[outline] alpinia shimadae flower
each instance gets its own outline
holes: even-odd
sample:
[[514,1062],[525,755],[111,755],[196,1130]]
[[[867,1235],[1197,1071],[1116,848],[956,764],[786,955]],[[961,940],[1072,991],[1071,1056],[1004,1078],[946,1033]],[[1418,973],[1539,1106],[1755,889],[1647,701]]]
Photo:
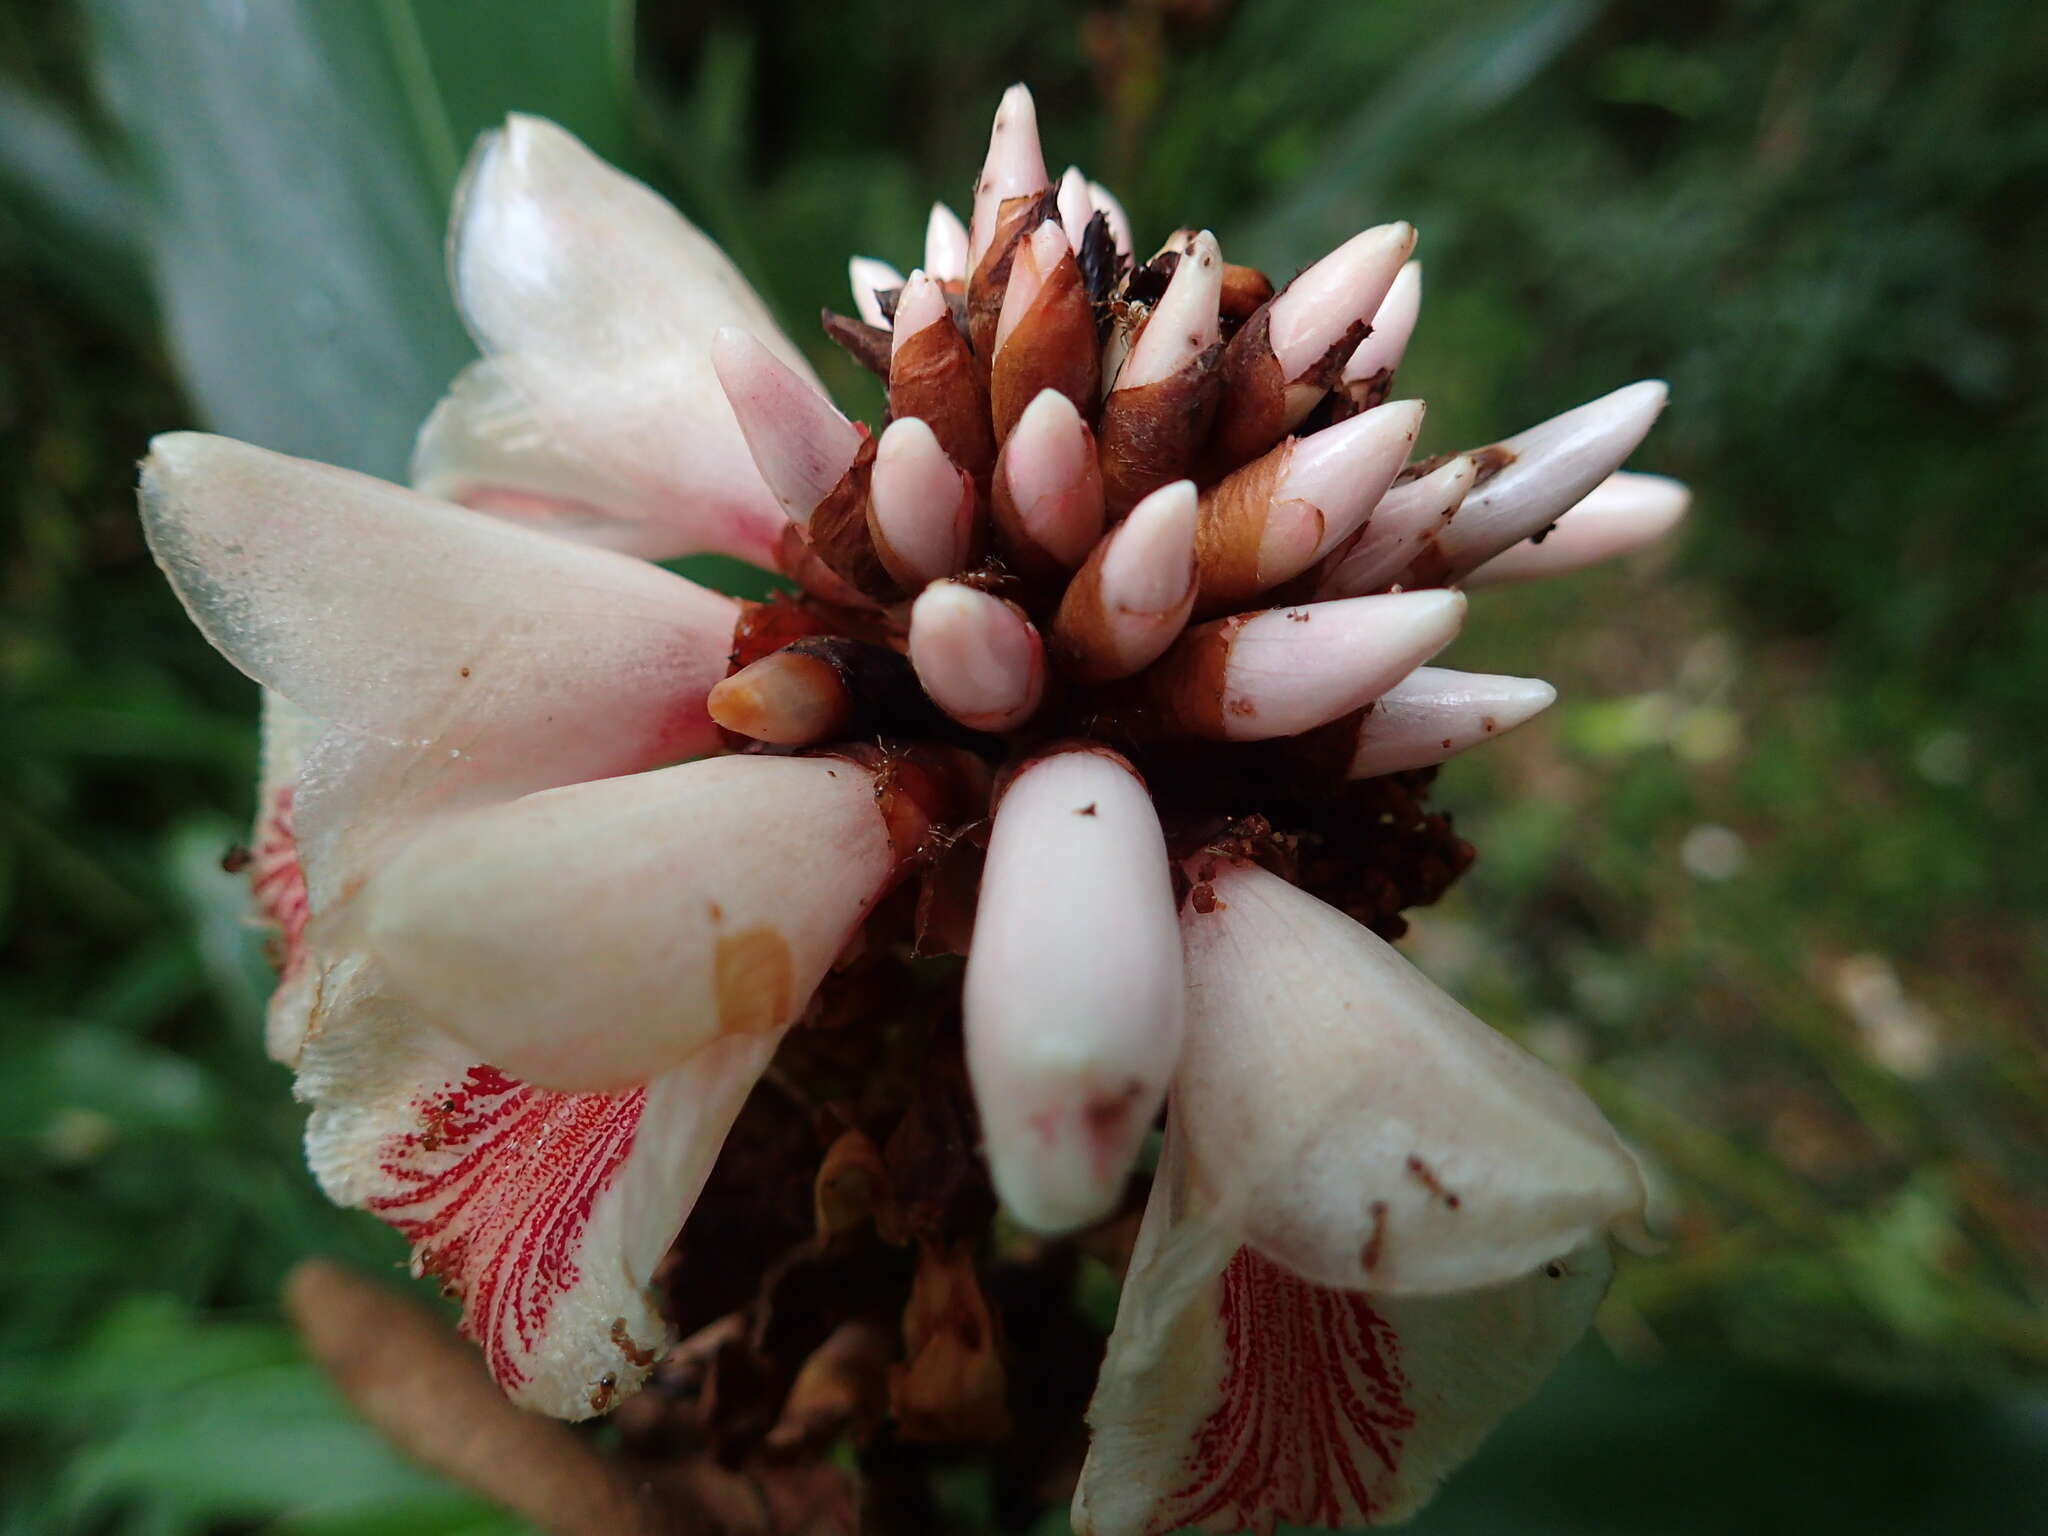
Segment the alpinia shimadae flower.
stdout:
[[[1388,398],[1422,291],[1407,224],[1369,228],[1280,287],[1187,230],[1141,261],[1119,204],[1078,172],[1048,174],[1029,94],[1005,96],[967,224],[936,206],[919,269],[853,260],[854,316],[826,315],[827,331],[886,382],[891,420],[879,434],[842,416],[732,265],[674,210],[545,121],[516,117],[477,148],[451,237],[456,292],[481,352],[420,433],[413,491],[202,435],[159,438],[143,470],[142,507],[155,553],[207,637],[266,690],[266,752],[253,881],[283,945],[268,1042],[312,1106],[307,1151],[328,1193],[383,1217],[464,1304],[464,1325],[514,1400],[564,1418],[604,1412],[648,1378],[680,1325],[747,1353],[775,1412],[705,1409],[731,1435],[835,1433],[857,1409],[817,1413],[807,1384],[870,1354],[899,1440],[1001,1437],[1014,1422],[1006,1392],[1059,1350],[1017,1347],[1019,1274],[1063,1297],[1079,1232],[1128,1267],[1074,1504],[1078,1529],[1106,1533],[1381,1521],[1412,1510],[1581,1333],[1606,1282],[1608,1233],[1641,1211],[1638,1172],[1590,1100],[1439,993],[1388,946],[1403,907],[1435,899],[1471,854],[1421,802],[1433,764],[1528,720],[1554,696],[1544,683],[1425,666],[1460,628],[1467,587],[1576,569],[1663,533],[1686,504],[1674,483],[1617,471],[1662,408],[1663,386],[1638,383],[1484,449],[1411,463],[1422,403]],[[791,578],[787,595],[740,604],[648,562],[703,550],[735,555]],[[1132,1177],[1165,1110],[1165,1140],[1149,1182]]]

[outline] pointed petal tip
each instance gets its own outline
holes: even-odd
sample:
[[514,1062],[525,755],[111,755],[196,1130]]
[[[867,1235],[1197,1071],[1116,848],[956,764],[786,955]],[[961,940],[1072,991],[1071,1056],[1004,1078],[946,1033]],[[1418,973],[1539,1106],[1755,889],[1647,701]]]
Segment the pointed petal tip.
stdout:
[[947,204],[934,201],[928,216],[924,247],[924,269],[936,279],[958,281],[966,278],[969,239],[967,227]]
[[904,278],[892,265],[877,259],[856,255],[849,259],[849,283],[860,318],[868,324],[883,329],[888,329],[891,323],[882,310],[879,298],[880,293],[902,288]]

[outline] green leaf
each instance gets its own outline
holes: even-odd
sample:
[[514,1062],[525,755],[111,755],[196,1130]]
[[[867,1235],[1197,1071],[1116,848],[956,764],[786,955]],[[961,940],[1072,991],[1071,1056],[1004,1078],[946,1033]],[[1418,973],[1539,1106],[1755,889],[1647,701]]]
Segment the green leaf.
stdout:
[[147,0],[89,0],[95,54],[105,98],[125,133],[148,204],[146,246],[173,353],[207,426],[265,446],[401,479],[417,426],[468,355],[441,262],[447,196],[472,133],[516,106],[546,110],[614,152],[627,134],[619,0],[543,0],[508,8],[467,0],[324,4],[311,0],[216,0],[174,7]]
[[0,199],[26,243],[47,267],[102,310],[137,328],[152,318],[135,189],[111,169],[75,123],[56,107],[14,89],[0,89]]

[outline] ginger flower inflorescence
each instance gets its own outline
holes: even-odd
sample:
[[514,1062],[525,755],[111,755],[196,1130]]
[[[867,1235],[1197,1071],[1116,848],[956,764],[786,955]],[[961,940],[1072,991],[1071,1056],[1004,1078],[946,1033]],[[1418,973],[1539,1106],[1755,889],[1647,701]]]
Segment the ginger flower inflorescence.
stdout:
[[[1427,666],[1460,629],[1468,587],[1563,572],[1645,543],[1684,511],[1681,486],[1618,471],[1663,406],[1662,384],[1638,383],[1485,448],[1417,461],[1423,404],[1392,395],[1422,293],[1408,224],[1369,228],[1279,286],[1188,229],[1142,258],[1118,202],[1077,170],[1048,171],[1030,95],[1005,95],[966,223],[935,206],[920,267],[852,260],[853,309],[824,328],[887,387],[883,430],[847,420],[726,258],[672,209],[549,123],[517,116],[479,145],[461,188],[450,247],[458,301],[482,352],[422,429],[411,490],[191,433],[159,438],[143,470],[143,514],[156,555],[208,638],[265,689],[266,747],[254,890],[283,941],[268,1042],[311,1106],[307,1151],[325,1190],[399,1228],[514,1401],[564,1418],[623,1411],[627,1449],[651,1455],[680,1435],[736,1458],[854,1435],[864,1446],[991,1441],[1020,1485],[1077,1480],[1076,1528],[1106,1533],[1378,1522],[1410,1512],[1580,1335],[1606,1282],[1608,1233],[1641,1213],[1639,1173],[1590,1100],[1438,992],[1388,944],[1472,856],[1425,797],[1436,763],[1523,724],[1553,699],[1546,683]],[[737,556],[788,579],[766,602],[729,600],[651,562],[704,551]],[[1074,1307],[1080,1265],[1125,1272],[1106,1359]]]

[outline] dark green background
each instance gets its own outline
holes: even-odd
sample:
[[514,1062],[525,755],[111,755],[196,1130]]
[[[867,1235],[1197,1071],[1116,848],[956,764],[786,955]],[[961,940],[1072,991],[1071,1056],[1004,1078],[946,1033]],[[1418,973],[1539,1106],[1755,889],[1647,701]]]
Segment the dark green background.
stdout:
[[[0,11],[0,957],[0,1531],[485,1533],[505,1522],[404,1467],[349,1422],[275,1321],[274,1286],[292,1259],[317,1250],[395,1265],[387,1233],[320,1203],[295,1155],[298,1113],[256,1043],[262,976],[217,857],[247,815],[252,693],[187,627],[140,547],[129,485],[149,432],[199,423],[292,451],[398,475],[413,428],[467,352],[441,277],[439,223],[468,139],[510,107],[552,114],[671,193],[729,247],[799,334],[842,293],[849,249],[912,265],[929,198],[964,199],[1002,85],[1033,84],[1055,165],[1074,158],[1121,191],[1146,239],[1191,222],[1281,277],[1364,223],[1407,216],[1422,228],[1428,299],[1402,387],[1432,401],[1425,449],[1480,443],[1640,375],[1669,377],[1674,403],[1638,462],[1694,483],[1692,523],[1662,556],[1482,603],[1454,664],[1552,677],[1565,700],[1528,731],[1446,771],[1439,792],[1482,851],[1464,887],[1419,924],[1413,953],[1488,1017],[1578,1069],[1654,1169],[1670,1250],[1627,1265],[1594,1341],[1417,1526],[1440,1533],[2048,1530],[2048,1026],[2044,1025],[2048,415],[2042,383],[2048,209],[2048,10],[2026,3],[1152,0],[1113,4],[645,5],[636,23],[614,0],[94,0]],[[820,356],[843,400],[872,413],[864,381]],[[952,1492],[965,1525],[982,1505],[971,1476]]]

